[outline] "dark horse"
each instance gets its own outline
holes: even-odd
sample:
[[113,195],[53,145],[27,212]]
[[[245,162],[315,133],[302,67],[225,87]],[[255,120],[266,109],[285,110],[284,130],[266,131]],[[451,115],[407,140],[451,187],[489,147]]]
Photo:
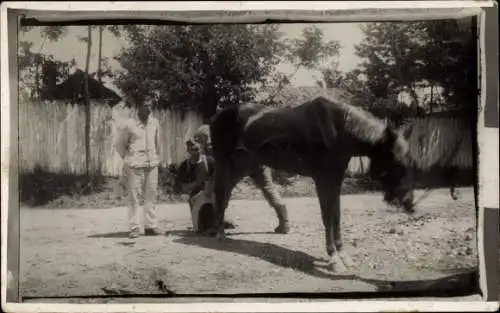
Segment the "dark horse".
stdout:
[[246,173],[257,170],[265,165],[278,170],[310,177],[314,180],[319,200],[326,238],[326,250],[334,271],[342,271],[350,262],[349,258],[342,250],[340,199],[341,186],[351,157],[365,155],[371,159],[370,166],[371,178],[380,183],[384,193],[384,200],[391,205],[402,208],[409,214],[414,213],[413,182],[408,144],[403,135],[369,113],[352,105],[332,101],[322,96],[296,107],[290,108],[268,108],[263,105],[253,103],[221,110],[213,118],[210,126],[215,164],[215,176],[214,180],[215,204],[218,214],[216,230],[218,238],[224,238],[224,230],[221,226],[232,190],[238,182]]

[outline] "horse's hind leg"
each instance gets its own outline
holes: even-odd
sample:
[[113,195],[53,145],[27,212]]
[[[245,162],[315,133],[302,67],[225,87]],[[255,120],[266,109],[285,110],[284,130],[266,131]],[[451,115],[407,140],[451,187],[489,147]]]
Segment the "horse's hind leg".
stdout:
[[277,233],[285,234],[289,232],[289,225],[288,212],[287,208],[282,199],[277,189],[272,180],[271,169],[267,167],[261,166],[255,166],[253,170],[250,175],[252,179],[256,185],[261,191],[264,197],[271,207],[273,207],[275,211],[278,218],[279,222],[278,226],[273,230]]

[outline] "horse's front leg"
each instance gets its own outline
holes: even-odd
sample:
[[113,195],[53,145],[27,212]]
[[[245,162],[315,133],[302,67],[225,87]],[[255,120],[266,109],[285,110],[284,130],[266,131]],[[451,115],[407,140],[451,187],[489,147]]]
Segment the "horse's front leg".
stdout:
[[343,245],[342,241],[341,232],[340,199],[341,182],[325,178],[315,179],[317,192],[320,204],[322,219],[325,229],[326,251],[329,257],[329,262],[334,273],[345,273],[352,264],[350,257],[342,250]]
[[458,191],[456,190],[459,172],[458,168],[454,167],[451,167],[446,171],[445,176],[448,181],[451,185],[450,190],[449,188],[450,197],[455,201],[459,199],[460,195]]
[[212,228],[208,232],[209,235],[216,235],[220,239],[224,237],[224,225],[225,211],[227,207],[229,198],[228,192],[229,186],[228,188],[229,183],[228,179],[230,170],[228,164],[221,162],[216,162],[215,166],[213,187],[214,195],[214,223]]
[[353,266],[353,262],[349,255],[345,251],[343,248],[341,215],[342,214],[340,198],[341,188],[340,186],[334,189],[334,191],[337,195],[333,200],[332,212],[333,218],[333,238],[335,247],[338,255],[341,259],[343,263],[347,268],[351,268]]
[[215,210],[216,215],[213,229],[210,232],[211,235],[215,235],[219,239],[224,239],[225,235],[224,221],[226,209],[227,209],[232,192],[237,183],[241,180],[245,173],[243,170],[239,169],[234,166],[234,160],[220,161],[215,165],[214,186]]

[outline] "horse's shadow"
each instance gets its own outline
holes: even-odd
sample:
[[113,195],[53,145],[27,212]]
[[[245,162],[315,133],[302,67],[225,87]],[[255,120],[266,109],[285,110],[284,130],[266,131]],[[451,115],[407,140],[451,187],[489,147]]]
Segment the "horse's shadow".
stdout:
[[180,237],[173,242],[210,249],[229,252],[261,259],[265,261],[281,267],[292,269],[314,277],[338,280],[356,280],[375,286],[376,292],[403,293],[411,293],[411,296],[432,297],[438,297],[463,296],[472,294],[477,292],[477,273],[469,270],[462,273],[436,279],[428,280],[400,281],[393,281],[364,278],[354,274],[342,275],[338,275],[330,271],[328,263],[324,259],[319,259],[298,250],[293,250],[270,243],[260,242],[243,239],[227,238],[223,242],[211,237],[186,235]]
[[98,234],[89,235],[88,238],[128,238],[129,234],[129,232],[124,231],[121,231],[117,232],[112,232],[108,233]]
[[247,235],[277,235],[277,233],[273,231],[256,231],[254,232],[230,232],[226,233],[226,236],[230,236]]
[[[266,243],[241,239],[227,238],[221,241],[212,237],[202,236],[195,236],[190,235],[186,236],[181,236],[173,241],[187,245],[192,245],[204,248],[223,251],[245,255],[251,257],[259,258],[275,265],[300,271],[310,275],[322,278],[332,278],[332,276],[318,269],[321,265],[314,264],[322,261],[303,252],[295,250],[291,250],[271,243]],[[344,279],[349,279],[354,277],[351,275],[335,276],[335,278]]]

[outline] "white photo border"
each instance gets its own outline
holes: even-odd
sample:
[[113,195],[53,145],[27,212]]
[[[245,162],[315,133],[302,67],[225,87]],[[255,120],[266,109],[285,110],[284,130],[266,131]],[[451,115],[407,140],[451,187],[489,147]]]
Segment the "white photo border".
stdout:
[[[495,233],[496,240],[488,240],[494,247],[486,249],[486,237],[492,237],[483,228],[487,222],[490,229],[495,219],[498,227],[499,189],[498,168],[498,121],[496,127],[485,127],[484,109],[486,105],[498,106],[498,59],[496,63],[496,75],[486,71],[487,65],[494,62],[489,59],[497,57],[490,50],[498,51],[498,10],[494,1],[296,1],[290,2],[268,1],[247,1],[107,2],[62,2],[2,2],[0,19],[1,49],[1,101],[2,157],[1,222],[2,227],[1,246],[1,298],[3,311],[11,312],[71,312],[75,311],[98,312],[204,312],[208,311],[221,312],[340,312],[351,311],[355,312],[415,310],[422,311],[493,311],[498,309],[498,295],[488,294],[489,286],[485,256],[491,248],[497,252],[497,229]],[[190,22],[189,11],[208,12],[214,14],[203,19],[196,17],[197,22],[243,22],[254,23],[266,19],[297,20],[304,22],[436,19],[479,16],[480,26],[481,93],[478,124],[479,158],[479,204],[478,241],[480,265],[480,286],[483,293],[483,301],[471,302],[431,301],[340,301],[265,303],[175,303],[147,304],[110,304],[102,305],[38,303],[18,303],[19,269],[19,240],[19,220],[17,146],[17,68],[15,44],[17,40],[17,17],[8,15],[8,10],[42,21],[64,22],[70,19],[88,20],[103,19],[151,19],[178,20]],[[496,212],[485,220],[485,208]],[[485,31],[488,27],[495,36],[486,38]],[[7,265],[7,259],[17,261],[17,265]],[[8,300],[8,291],[13,294]]]

